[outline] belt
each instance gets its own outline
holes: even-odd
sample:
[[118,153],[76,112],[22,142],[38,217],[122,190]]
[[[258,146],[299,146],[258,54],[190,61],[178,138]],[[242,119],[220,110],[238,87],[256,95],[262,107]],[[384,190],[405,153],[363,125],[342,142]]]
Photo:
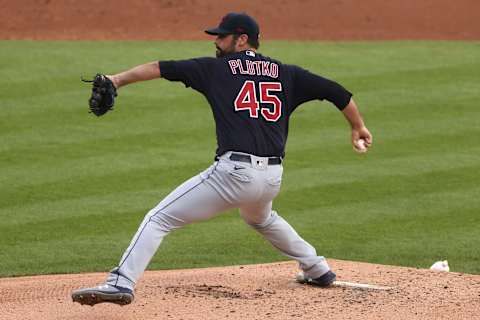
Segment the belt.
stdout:
[[[233,161],[237,161],[249,163],[252,163],[252,159],[250,155],[235,153],[231,153],[229,159]],[[282,158],[278,157],[269,157],[268,160],[268,165],[278,165],[282,163]],[[220,156],[215,156],[215,161],[218,161],[219,157]]]

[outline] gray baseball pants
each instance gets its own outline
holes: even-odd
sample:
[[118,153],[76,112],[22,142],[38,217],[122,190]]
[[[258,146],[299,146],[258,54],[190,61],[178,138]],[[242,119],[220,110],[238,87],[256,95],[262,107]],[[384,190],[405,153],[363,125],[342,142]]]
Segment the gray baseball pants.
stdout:
[[282,165],[268,165],[268,158],[251,156],[251,163],[230,160],[231,152],[227,152],[205,171],[181,184],[154,208],[148,212],[124,254],[118,267],[112,270],[107,279],[108,284],[129,288],[133,290],[136,283],[141,276],[160,245],[163,239],[170,231],[178,229],[187,224],[209,219],[231,208],[239,208],[240,214],[244,221],[261,234],[276,248],[286,256],[299,262],[300,267],[306,275],[312,278],[317,278],[328,271],[329,267],[324,257],[316,255],[316,251],[311,245],[301,238],[289,224],[272,209],[272,201],[279,192],[283,170]]

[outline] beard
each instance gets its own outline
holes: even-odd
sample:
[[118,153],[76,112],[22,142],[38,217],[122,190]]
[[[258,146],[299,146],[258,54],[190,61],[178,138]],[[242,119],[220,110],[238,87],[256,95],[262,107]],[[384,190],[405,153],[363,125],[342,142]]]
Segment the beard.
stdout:
[[235,52],[235,49],[236,41],[232,41],[232,43],[227,47],[223,49],[222,49],[217,46],[216,47],[216,57],[219,58],[220,58],[233,53]]

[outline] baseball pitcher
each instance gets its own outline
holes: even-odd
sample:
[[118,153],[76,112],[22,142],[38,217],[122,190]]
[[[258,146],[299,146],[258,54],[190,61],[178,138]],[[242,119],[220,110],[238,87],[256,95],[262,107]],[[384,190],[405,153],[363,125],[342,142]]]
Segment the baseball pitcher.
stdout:
[[312,73],[298,66],[285,64],[259,53],[259,26],[253,18],[243,13],[231,13],[224,16],[218,27],[206,30],[206,34],[215,35],[216,58],[208,57],[176,61],[163,61],[147,63],[114,75],[97,75],[93,81],[92,93],[89,103],[91,112],[100,117],[112,108],[119,88],[132,83],[161,77],[171,81],[179,81],[204,95],[211,107],[216,126],[217,148],[213,164],[204,171],[182,184],[148,212],[118,264],[109,274],[104,284],[96,287],[77,290],[72,293],[73,301],[90,305],[107,302],[123,305],[131,303],[134,298],[134,288],[165,236],[170,232],[188,224],[209,219],[231,208],[239,208],[242,219],[286,256],[297,261],[303,274],[302,282],[321,287],[331,286],[336,277],[323,257],[290,226],[272,207],[272,201],[279,192],[282,179],[283,165],[290,116],[303,102],[325,99],[335,105],[344,115],[352,127],[351,138],[354,149],[365,153],[372,144],[372,136],[364,124],[351,93],[337,83]]

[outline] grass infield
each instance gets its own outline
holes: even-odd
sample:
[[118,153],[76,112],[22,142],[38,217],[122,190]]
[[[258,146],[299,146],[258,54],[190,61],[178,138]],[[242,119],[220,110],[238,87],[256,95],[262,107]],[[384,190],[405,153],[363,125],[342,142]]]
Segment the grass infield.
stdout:
[[[375,146],[367,155],[354,154],[350,145],[348,125],[336,108],[326,102],[311,102],[300,107],[292,116],[282,190],[273,207],[326,257],[426,268],[439,259],[449,259],[452,271],[480,274],[480,112],[478,107],[480,74],[480,42],[265,42],[259,51],[287,63],[298,64],[326,77],[334,79],[352,91],[374,136]],[[120,89],[115,111],[99,119],[86,112],[90,86],[80,82],[80,75],[91,76],[97,72],[114,73],[144,62],[160,59],[175,59],[212,55],[215,47],[209,42],[56,42],[0,41],[0,276],[97,271],[105,271],[116,265],[146,212],[179,184],[208,166],[212,161],[215,149],[214,123],[206,100],[199,94],[176,83],[159,79]],[[179,268],[268,262],[286,259],[240,220],[235,210],[209,221],[189,226],[168,236],[150,265],[150,269]]]

